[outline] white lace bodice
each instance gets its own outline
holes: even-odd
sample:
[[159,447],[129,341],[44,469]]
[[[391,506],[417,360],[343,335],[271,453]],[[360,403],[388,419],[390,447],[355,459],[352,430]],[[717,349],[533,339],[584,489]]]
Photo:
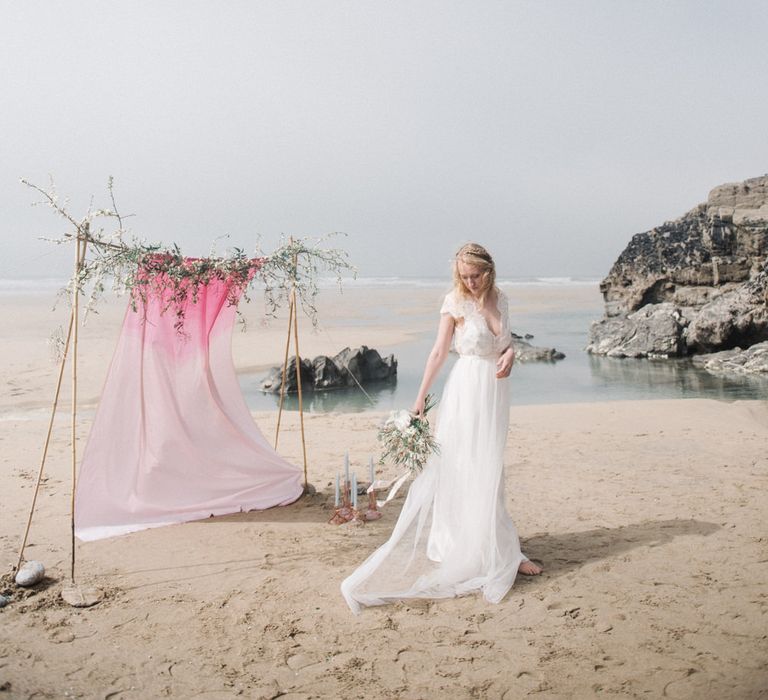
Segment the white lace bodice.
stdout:
[[505,294],[497,289],[497,306],[501,319],[501,326],[499,334],[495,336],[491,331],[484,317],[473,300],[464,298],[452,291],[446,295],[439,313],[447,313],[457,320],[453,341],[453,346],[458,355],[491,356],[497,356],[510,345],[510,331],[508,313],[508,302]]

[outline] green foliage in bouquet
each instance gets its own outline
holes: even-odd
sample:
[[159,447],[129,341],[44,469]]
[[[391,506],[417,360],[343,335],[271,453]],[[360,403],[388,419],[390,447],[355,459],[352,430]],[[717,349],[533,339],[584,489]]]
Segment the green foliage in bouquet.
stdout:
[[421,472],[432,454],[439,454],[439,445],[431,433],[427,413],[438,402],[431,394],[426,397],[424,410],[421,416],[416,416],[405,410],[393,411],[385,421],[378,432],[377,439],[381,443],[382,451],[379,461],[381,465],[387,460],[398,466],[405,466],[415,475]]

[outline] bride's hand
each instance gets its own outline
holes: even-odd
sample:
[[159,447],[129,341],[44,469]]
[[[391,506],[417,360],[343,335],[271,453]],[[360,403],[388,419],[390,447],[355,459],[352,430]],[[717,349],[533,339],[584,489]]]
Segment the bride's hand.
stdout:
[[514,363],[515,355],[514,348],[511,346],[501,354],[497,362],[497,370],[496,377],[501,379],[509,376]]
[[417,417],[421,417],[424,411],[425,399],[417,399],[414,403],[410,410],[411,414]]

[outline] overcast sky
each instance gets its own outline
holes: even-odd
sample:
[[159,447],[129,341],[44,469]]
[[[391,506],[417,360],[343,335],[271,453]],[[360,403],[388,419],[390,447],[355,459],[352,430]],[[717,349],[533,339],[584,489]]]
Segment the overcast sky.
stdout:
[[178,242],[188,254],[205,254],[216,237],[229,233],[231,244],[252,250],[260,233],[268,250],[282,233],[303,236],[338,231],[362,275],[441,276],[455,247],[470,239],[483,243],[495,254],[502,276],[603,276],[633,234],[678,216],[704,199],[712,186],[768,173],[768,3],[763,1],[624,1],[352,0],[193,1],[1,1],[0,6],[0,236],[0,277],[67,276],[71,254],[36,238],[63,230],[51,212],[30,207],[35,195],[17,182],[21,176],[45,186],[51,174],[77,216],[85,211],[91,194],[105,204],[107,176],[114,175],[118,200],[135,233],[152,241]]

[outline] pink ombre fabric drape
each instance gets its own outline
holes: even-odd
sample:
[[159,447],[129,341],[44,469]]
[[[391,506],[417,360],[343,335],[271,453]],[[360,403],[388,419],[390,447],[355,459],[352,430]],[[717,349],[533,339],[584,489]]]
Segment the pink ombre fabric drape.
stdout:
[[167,293],[149,290],[146,304],[139,302],[139,311],[127,310],[122,330],[82,460],[76,494],[76,535],[82,540],[93,540],[148,528],[223,514],[288,504],[302,494],[301,469],[285,461],[271,447],[253,421],[238,384],[231,357],[231,337],[236,309],[231,302],[238,296],[228,282],[216,279],[200,287],[195,304],[191,299],[183,304],[184,319],[181,333],[174,325],[178,320],[173,306],[165,310]]

